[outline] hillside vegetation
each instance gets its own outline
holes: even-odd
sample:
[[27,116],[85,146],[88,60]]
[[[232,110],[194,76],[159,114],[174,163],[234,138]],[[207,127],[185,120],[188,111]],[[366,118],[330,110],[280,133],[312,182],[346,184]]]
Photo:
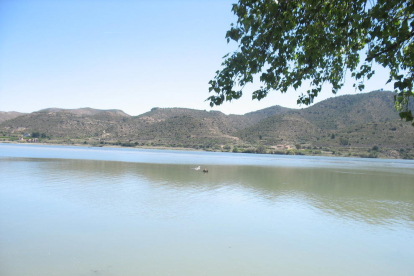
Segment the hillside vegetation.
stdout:
[[6,141],[17,140],[24,142],[35,134],[43,143],[87,144],[96,146],[117,145],[135,147],[163,147],[190,148],[219,151],[250,152],[288,154],[299,154],[374,157],[414,158],[413,142],[414,127],[399,119],[398,113],[394,109],[393,98],[394,94],[390,92],[375,91],[368,93],[335,97],[303,109],[292,109],[275,106],[242,115],[226,115],[217,111],[206,111],[181,108],[154,108],[150,111],[138,116],[131,116],[120,110],[100,110],[89,108],[71,109],[49,108],[28,114],[0,112],[0,140]]
[[22,115],[25,113],[16,112],[12,111],[10,112],[6,112],[0,111],[0,123],[4,121],[6,121]]

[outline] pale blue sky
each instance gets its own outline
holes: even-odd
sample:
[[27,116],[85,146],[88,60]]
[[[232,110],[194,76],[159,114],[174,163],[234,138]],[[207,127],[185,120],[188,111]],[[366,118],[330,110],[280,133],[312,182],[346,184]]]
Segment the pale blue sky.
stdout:
[[[226,44],[225,35],[231,23],[236,20],[231,11],[232,0],[169,0],[138,1],[112,0],[0,0],[0,111],[32,112],[49,107],[72,108],[89,107],[101,109],[120,109],[131,115],[141,114],[155,107],[181,107],[210,110],[209,103],[204,101],[208,96],[208,81],[213,78],[220,65],[225,54],[236,49],[236,44]],[[251,100],[251,93],[258,84],[246,87],[244,98],[213,108],[228,114],[241,114],[275,105],[298,108],[295,101],[302,90],[292,91],[283,95],[276,91],[260,102]],[[365,92],[382,88],[392,90],[392,85],[385,86],[387,77],[382,70],[366,86]],[[338,95],[355,93],[350,80]],[[317,101],[334,96],[327,87]]]

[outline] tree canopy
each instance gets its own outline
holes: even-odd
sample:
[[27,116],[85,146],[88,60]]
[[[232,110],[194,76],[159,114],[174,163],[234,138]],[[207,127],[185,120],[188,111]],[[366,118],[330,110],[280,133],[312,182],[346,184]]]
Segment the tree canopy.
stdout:
[[232,25],[226,36],[227,41],[233,40],[238,43],[238,50],[223,57],[222,69],[217,71],[214,79],[209,82],[209,91],[215,93],[207,99],[212,107],[241,97],[245,84],[252,83],[255,75],[259,76],[262,86],[252,94],[253,99],[261,100],[274,90],[284,93],[291,87],[298,90],[305,82],[311,85],[298,99],[298,104],[311,104],[321,91],[324,84],[330,84],[334,95],[343,86],[346,73],[350,73],[355,80],[354,87],[362,91],[364,87],[364,80],[374,76],[373,64],[377,63],[390,71],[388,82],[394,82],[395,95],[395,105],[401,117],[413,122],[413,115],[408,106],[409,99],[413,96],[414,70],[414,0],[335,0],[240,0],[237,4],[233,4],[232,10],[237,17],[237,23]]

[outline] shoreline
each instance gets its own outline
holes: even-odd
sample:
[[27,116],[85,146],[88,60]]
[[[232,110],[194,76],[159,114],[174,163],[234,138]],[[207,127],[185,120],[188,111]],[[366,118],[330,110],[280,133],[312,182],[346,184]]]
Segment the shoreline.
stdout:
[[96,148],[120,148],[141,149],[150,149],[169,150],[173,150],[194,151],[198,151],[209,152],[204,150],[191,148],[177,147],[148,147],[142,146],[128,147],[116,145],[100,145],[94,146],[96,145],[75,144],[55,143],[40,143],[42,142],[33,143],[23,142],[23,143],[11,141],[0,141],[0,144],[4,144],[25,145],[31,145],[58,146],[66,146],[83,147],[87,148],[91,147]]
[[[259,154],[274,155],[290,155],[309,156],[332,157],[364,158],[367,159],[383,159],[406,160],[414,160],[414,158],[402,158],[396,155],[397,150],[393,149],[383,149],[381,153],[377,152],[374,152],[375,155],[369,156],[370,150],[358,148],[340,149],[343,151],[325,151],[320,149],[315,152],[309,153],[309,150],[301,149],[269,152],[253,152],[249,151],[241,152],[236,152],[229,150],[208,150],[191,148],[179,147],[155,146],[135,146],[131,147],[118,145],[106,144],[95,145],[74,143],[75,144],[59,143],[48,143],[36,142],[30,143],[26,142],[6,141],[0,141],[0,144],[26,145],[33,146],[39,145],[46,146],[68,146],[88,148],[103,148],[126,149],[141,149],[164,150],[190,151],[197,152],[222,152],[238,154],[239,153]],[[335,152],[339,152],[341,154],[335,154]]]

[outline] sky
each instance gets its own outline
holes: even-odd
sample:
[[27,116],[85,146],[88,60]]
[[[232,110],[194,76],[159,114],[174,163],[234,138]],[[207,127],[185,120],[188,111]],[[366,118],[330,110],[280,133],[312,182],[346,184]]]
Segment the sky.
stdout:
[[[0,111],[32,112],[51,107],[66,108],[77,108],[88,107],[100,109],[119,109],[131,115],[138,115],[157,107],[180,107],[204,110],[218,110],[227,114],[242,114],[276,105],[294,108],[304,108],[296,104],[298,96],[308,89],[305,85],[296,91],[292,89],[285,94],[275,91],[259,102],[251,99],[251,92],[260,86],[258,82],[244,88],[243,98],[212,108],[205,100],[209,97],[208,82],[215,77],[215,72],[221,68],[222,56],[237,49],[237,43],[226,44],[225,33],[236,19],[231,10],[233,0],[134,0],[0,0]],[[392,84],[385,85],[388,72],[377,66],[375,76],[366,85],[364,92],[380,89],[393,90]],[[347,79],[345,86],[336,96],[356,93],[351,79]],[[315,103],[334,96],[327,86],[318,97]]]

